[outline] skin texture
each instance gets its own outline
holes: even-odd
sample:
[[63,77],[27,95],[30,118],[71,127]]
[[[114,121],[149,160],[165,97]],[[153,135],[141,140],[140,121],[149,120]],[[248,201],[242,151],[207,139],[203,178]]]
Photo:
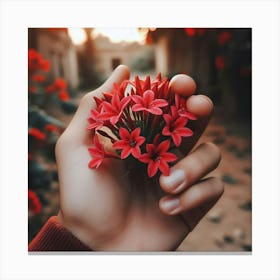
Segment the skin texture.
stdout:
[[[220,179],[216,178],[203,179],[208,173],[217,167],[221,157],[218,147],[210,143],[203,144],[189,154],[207,125],[213,110],[213,104],[208,97],[201,95],[193,95],[196,87],[195,82],[189,77],[185,75],[175,76],[170,83],[171,90],[185,97],[188,110],[198,117],[192,128],[195,132],[195,136],[190,139],[179,148],[180,160],[173,166],[169,177],[161,176],[158,181],[151,184],[142,180],[135,173],[133,178],[127,175],[127,169],[122,160],[106,159],[98,170],[89,169],[87,165],[91,158],[87,147],[93,143],[86,128],[90,109],[94,106],[93,96],[101,97],[103,92],[111,90],[113,83],[129,78],[129,69],[123,65],[118,67],[101,87],[89,93],[84,96],[76,113],[68,127],[58,140],[56,147],[56,155],[59,175],[60,189],[60,210],[58,214],[58,220],[71,232],[85,244],[94,250],[109,251],[166,251],[175,250],[189,233],[220,197],[223,192],[223,185]],[[134,182],[140,182],[137,187]],[[174,180],[172,174],[176,175]]]

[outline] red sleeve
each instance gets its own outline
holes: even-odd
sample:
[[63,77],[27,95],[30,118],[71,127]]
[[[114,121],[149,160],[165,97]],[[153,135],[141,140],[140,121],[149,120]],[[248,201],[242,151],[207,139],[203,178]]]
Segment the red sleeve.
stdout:
[[28,246],[28,251],[93,251],[85,245],[71,233],[66,229],[62,225],[56,221],[56,217],[52,216],[46,223],[35,237]]

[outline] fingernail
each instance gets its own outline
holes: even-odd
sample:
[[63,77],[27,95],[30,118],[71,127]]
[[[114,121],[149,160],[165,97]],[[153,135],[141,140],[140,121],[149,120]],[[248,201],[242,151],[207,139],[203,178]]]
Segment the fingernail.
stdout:
[[163,200],[161,204],[161,206],[165,211],[170,213],[171,214],[176,213],[179,209],[180,202],[178,198],[168,198],[170,199]]
[[168,176],[163,176],[162,178],[163,182],[168,189],[174,191],[178,192],[183,189],[186,183],[185,177],[185,173],[180,169],[176,169],[176,170],[170,172],[172,173]]

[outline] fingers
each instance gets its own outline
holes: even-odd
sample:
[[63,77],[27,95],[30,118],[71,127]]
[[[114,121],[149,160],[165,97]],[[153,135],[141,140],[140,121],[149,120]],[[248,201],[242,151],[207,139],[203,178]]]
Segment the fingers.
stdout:
[[196,150],[189,155],[184,158],[171,168],[170,175],[168,176],[161,175],[159,180],[161,188],[166,192],[172,194],[176,194],[180,193],[199,181],[202,178],[217,167],[221,159],[221,154],[219,148],[215,145],[211,143],[206,143],[200,145]]
[[174,94],[178,94],[186,98],[186,106],[187,110],[196,115],[197,120],[189,123],[189,127],[195,132],[192,137],[184,138],[180,147],[180,151],[184,154],[188,154],[189,152],[194,146],[198,140],[205,129],[211,117],[213,110],[213,104],[211,100],[207,96],[203,95],[193,95],[196,89],[196,84],[192,78],[184,74],[180,74],[173,77],[170,82],[170,89]]
[[[208,178],[195,184],[185,191],[179,195],[168,195],[162,198],[159,203],[159,206],[162,212],[169,215],[187,214],[187,211],[196,209],[197,215],[196,219],[202,217],[201,212],[206,213],[209,209],[209,207],[203,207],[203,206],[211,204],[211,205],[219,199],[223,193],[224,190],[222,181],[217,178]],[[189,221],[190,216],[187,220]],[[192,220],[192,225],[194,222]]]
[[178,94],[182,96],[187,97],[191,96],[195,92],[196,88],[196,84],[194,80],[191,77],[184,74],[180,74],[175,76],[171,79],[169,86],[171,91],[172,92]]
[[192,121],[188,124],[189,128],[194,131],[194,133],[191,137],[183,138],[182,144],[180,147],[180,151],[185,155],[189,153],[193,148],[201,136],[208,124],[213,112],[213,104],[212,102],[207,96],[203,95],[195,95],[197,96],[192,96],[187,100],[186,104],[187,110],[196,115],[197,119],[198,120]]
[[186,102],[186,104],[187,110],[196,115],[199,120],[206,118],[209,118],[213,110],[213,104],[211,100],[211,99],[204,95],[194,95],[196,96],[191,96]]

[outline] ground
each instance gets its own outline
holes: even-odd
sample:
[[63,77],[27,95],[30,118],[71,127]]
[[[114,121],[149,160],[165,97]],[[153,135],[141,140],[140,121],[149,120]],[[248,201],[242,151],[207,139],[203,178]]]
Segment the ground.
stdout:
[[240,123],[231,123],[229,126],[214,118],[210,123],[207,129],[199,142],[209,141],[216,143],[220,148],[222,152],[222,159],[220,164],[216,170],[212,172],[209,176],[216,176],[222,178],[224,182],[225,188],[224,194],[214,207],[208,213],[191,233],[187,237],[178,249],[180,251],[193,251],[197,252],[206,251],[252,251],[252,204],[251,195],[252,191],[251,186],[251,139],[248,126]]

